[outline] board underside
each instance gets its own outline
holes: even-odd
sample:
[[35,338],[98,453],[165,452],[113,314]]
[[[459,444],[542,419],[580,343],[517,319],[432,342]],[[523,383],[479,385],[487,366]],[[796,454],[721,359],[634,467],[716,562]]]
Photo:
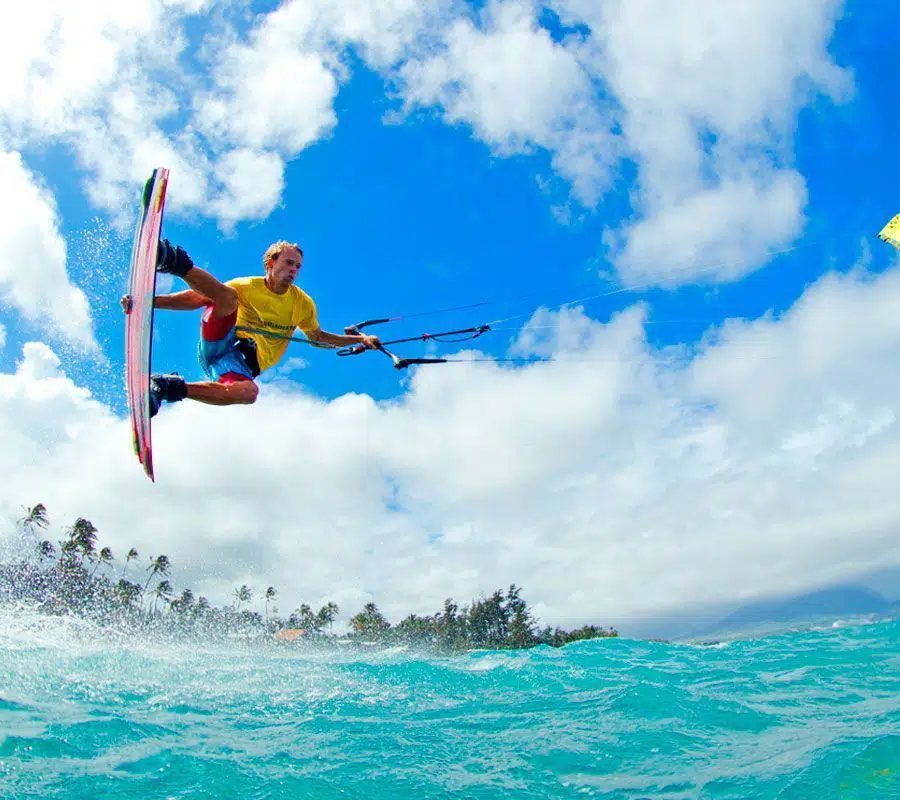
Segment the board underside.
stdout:
[[131,418],[134,450],[149,479],[154,480],[149,392],[150,384],[153,319],[153,304],[155,291],[157,247],[161,229],[168,176],[168,169],[157,168],[145,184],[136,228],[130,265],[128,292],[130,299],[130,310],[126,317],[126,382],[128,405]]

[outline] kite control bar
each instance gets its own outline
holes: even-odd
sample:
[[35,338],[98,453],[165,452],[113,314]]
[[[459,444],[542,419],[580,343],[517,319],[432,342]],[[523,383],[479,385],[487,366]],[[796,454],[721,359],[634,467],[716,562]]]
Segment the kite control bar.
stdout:
[[[395,368],[401,370],[411,365],[426,364],[446,363],[447,359],[441,358],[402,358],[388,350],[384,346],[417,341],[459,342],[477,338],[491,329],[489,325],[478,326],[433,334],[426,333],[411,337],[391,340],[382,343],[378,349],[392,359]],[[361,335],[362,329],[369,326],[391,322],[395,318],[369,319],[368,320],[345,327],[344,332],[348,335]],[[342,356],[358,355],[366,351],[365,345],[357,344],[337,350],[337,355]]]

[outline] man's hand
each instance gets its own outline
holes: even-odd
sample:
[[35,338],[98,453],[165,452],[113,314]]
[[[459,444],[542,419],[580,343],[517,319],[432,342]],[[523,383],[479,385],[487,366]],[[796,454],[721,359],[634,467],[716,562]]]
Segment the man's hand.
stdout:
[[120,300],[120,304],[125,314],[130,314],[132,307],[132,299],[130,295],[124,295]]
[[361,338],[361,343],[368,349],[376,350],[381,348],[381,343],[379,337],[365,334],[360,334]]

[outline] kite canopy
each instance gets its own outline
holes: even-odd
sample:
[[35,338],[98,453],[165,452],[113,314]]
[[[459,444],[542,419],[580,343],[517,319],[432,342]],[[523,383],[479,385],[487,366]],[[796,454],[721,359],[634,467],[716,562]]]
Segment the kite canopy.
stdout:
[[898,214],[882,229],[879,235],[882,240],[900,249],[900,214]]

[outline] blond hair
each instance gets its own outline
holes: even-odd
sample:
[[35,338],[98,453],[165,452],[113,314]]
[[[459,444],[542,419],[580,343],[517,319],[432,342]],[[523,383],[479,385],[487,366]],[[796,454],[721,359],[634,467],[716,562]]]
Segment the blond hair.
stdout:
[[264,268],[267,272],[270,261],[275,260],[285,249],[290,248],[297,249],[302,259],[303,255],[303,251],[298,244],[289,242],[285,240],[281,240],[270,245],[265,252],[263,258]]

